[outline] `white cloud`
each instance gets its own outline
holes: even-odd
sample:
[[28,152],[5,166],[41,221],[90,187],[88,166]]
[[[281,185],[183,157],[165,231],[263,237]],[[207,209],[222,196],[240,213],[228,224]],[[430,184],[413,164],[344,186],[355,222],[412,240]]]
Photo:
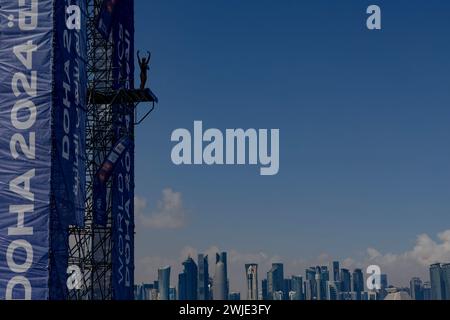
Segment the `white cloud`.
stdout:
[[[422,234],[417,237],[415,245],[411,250],[401,253],[382,253],[378,250],[373,248],[368,248],[366,254],[365,260],[359,263],[359,265],[366,266],[372,264],[378,265],[382,268],[382,272],[387,274],[395,285],[407,285],[410,279],[415,276],[419,276],[425,280],[429,278],[428,269],[431,264],[439,262],[450,262],[450,229],[437,235],[438,241],[433,240],[428,234]],[[356,265],[354,260],[352,266]]]
[[136,196],[135,199],[135,209],[136,223],[137,227],[155,229],[178,229],[184,227],[186,223],[186,214],[182,199],[181,193],[175,192],[169,188],[162,190],[162,199],[158,202],[156,210],[146,214],[147,206],[147,200]]

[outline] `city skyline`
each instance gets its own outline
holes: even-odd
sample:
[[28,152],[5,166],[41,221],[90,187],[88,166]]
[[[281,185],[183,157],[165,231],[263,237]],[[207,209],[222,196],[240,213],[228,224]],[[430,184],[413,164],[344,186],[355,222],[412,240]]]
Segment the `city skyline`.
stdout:
[[[450,256],[447,252],[450,245],[450,230],[439,234],[437,238],[442,242],[436,242],[430,237],[426,235],[419,235],[413,247],[405,252],[397,254],[388,253],[383,254],[374,249],[369,248],[366,252],[362,252],[358,260],[347,257],[337,257],[324,253],[309,259],[296,259],[290,261],[277,255],[271,255],[262,251],[258,253],[244,253],[234,250],[228,251],[228,269],[231,270],[229,278],[231,287],[245,295],[246,289],[246,280],[242,270],[244,265],[252,262],[258,264],[258,270],[270,270],[273,264],[284,260],[284,268],[288,274],[295,275],[312,266],[328,264],[332,261],[339,260],[341,268],[351,269],[364,269],[371,265],[379,265],[383,273],[390,274],[390,283],[397,287],[407,287],[412,278],[417,277],[424,279],[429,279],[428,267],[440,261],[450,261]],[[187,246],[182,249],[178,258],[171,259],[166,257],[146,258],[137,261],[137,268],[145,271],[137,273],[136,283],[141,283],[158,277],[156,271],[161,265],[172,265],[171,283],[177,283],[177,275],[182,269],[182,263],[188,256],[196,258],[199,253],[209,257],[215,257],[217,252],[223,252],[217,246],[213,246],[203,251]],[[209,275],[214,275],[214,265],[211,259],[208,271]],[[334,266],[329,265],[331,274]]]
[[[450,263],[437,263],[429,266],[429,276],[426,280],[419,277],[411,278],[408,286],[396,286],[390,283],[388,274],[380,273],[377,281],[370,272],[359,268],[351,270],[341,267],[340,261],[333,261],[325,265],[306,268],[303,273],[294,274],[285,276],[283,262],[272,263],[271,269],[267,271],[266,276],[258,273],[258,264],[249,262],[244,265],[244,273],[246,280],[246,292],[235,291],[229,284],[228,279],[224,279],[227,268],[227,252],[216,253],[215,271],[213,275],[208,278],[206,290],[197,290],[205,280],[205,270],[201,271],[199,266],[208,266],[208,256],[202,253],[198,255],[197,263],[190,255],[183,263],[184,271],[178,275],[178,284],[173,286],[160,276],[163,270],[170,272],[171,266],[158,269],[158,281],[135,284],[135,295],[137,300],[242,300],[278,300],[412,300],[450,300]],[[368,278],[371,277],[374,288],[368,288]]]

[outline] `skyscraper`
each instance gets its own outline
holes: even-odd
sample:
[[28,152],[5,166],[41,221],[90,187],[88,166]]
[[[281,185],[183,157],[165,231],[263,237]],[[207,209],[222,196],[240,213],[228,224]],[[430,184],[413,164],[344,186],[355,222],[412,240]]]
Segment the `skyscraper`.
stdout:
[[413,301],[414,300],[424,300],[423,288],[423,284],[421,279],[416,277],[414,278],[412,278],[410,282],[410,295]]
[[339,286],[340,288],[340,283],[336,281],[328,281],[326,282],[327,288],[326,299],[329,300],[340,300],[340,293]]
[[352,291],[351,284],[351,275],[349,270],[347,269],[341,269],[341,291],[347,293]]
[[144,297],[143,285],[134,285],[134,300],[140,301],[141,300],[145,300]]
[[169,288],[169,300],[176,300],[177,295],[176,288]]
[[154,288],[154,285],[152,284],[144,284],[142,285],[143,295],[143,300],[151,300],[151,292]]
[[235,301],[239,301],[240,299],[240,293],[236,292],[233,292],[229,294],[229,296],[228,300]]
[[187,300],[187,286],[186,281],[187,277],[185,272],[183,272],[179,274],[178,279],[178,300],[184,301]]
[[284,300],[284,296],[282,291],[276,291],[275,293],[274,291],[273,298],[272,300],[276,300],[279,301]]
[[317,267],[315,275],[316,288],[317,292],[316,299],[319,300],[323,300],[323,296],[322,278],[321,268],[319,267]]
[[305,292],[306,300],[316,300],[317,298],[317,289],[315,276],[316,274],[316,268],[312,267],[310,268],[305,271],[306,278],[305,287]]
[[386,274],[381,274],[380,279],[381,285],[381,289],[384,290],[388,288],[388,278]]
[[363,292],[364,290],[364,278],[363,273],[361,269],[355,269],[352,276],[353,280],[353,291],[356,292]]
[[170,277],[170,273],[171,269],[170,266],[166,266],[166,267],[159,269],[158,270],[158,278],[159,300],[169,300]]
[[444,284],[442,271],[440,263],[437,263],[430,266],[430,272],[431,292],[432,300],[445,300],[445,288]]
[[429,282],[424,282],[423,287],[423,299],[427,301],[432,300],[432,296],[431,283]]
[[267,273],[268,291],[268,295],[270,300],[274,299],[274,294],[283,291],[284,281],[284,277],[283,264],[281,263],[273,263],[272,266],[271,270]]
[[220,254],[216,254],[216,258],[215,271],[213,282],[213,296],[214,300],[228,300],[228,289],[227,266],[227,255],[225,251]]
[[292,299],[293,300],[305,300],[304,293],[304,287],[303,280],[302,276],[292,276],[292,282],[291,280],[292,286],[292,291],[296,293],[294,295]]
[[292,290],[292,279],[290,278],[286,279],[284,279],[283,284],[283,299],[285,300],[289,300],[289,294]]
[[189,257],[185,262],[183,262],[184,271],[179,274],[179,289],[178,287],[179,295],[179,300],[197,300],[197,292],[198,270],[197,265],[193,259]]
[[382,274],[381,273],[380,278],[381,287],[378,293],[379,297],[380,300],[384,300],[388,293],[387,291],[388,285],[388,278],[386,274]]
[[355,269],[352,276],[353,280],[353,292],[355,293],[356,299],[357,300],[361,300],[362,296],[362,294],[364,291],[364,277],[363,273],[361,269]]
[[270,300],[268,294],[268,284],[267,279],[263,279],[262,282],[262,290],[261,288],[262,292],[262,300]]
[[444,264],[441,266],[442,272],[442,277],[444,292],[444,299],[446,300],[450,300],[450,264]]
[[327,283],[330,279],[329,271],[327,266],[322,266],[320,267],[321,279],[321,283],[320,281],[321,289],[321,296],[320,298],[321,300],[325,300],[326,299],[327,291]]
[[247,264],[245,265],[247,284],[247,300],[258,300],[259,291],[258,290],[258,265],[256,264]]
[[340,282],[340,268],[339,263],[338,261],[334,261],[332,264],[333,268],[333,281],[338,282]]
[[198,257],[198,300],[209,300],[209,288],[208,284],[209,280],[209,273],[208,256],[202,255],[204,254],[199,254]]

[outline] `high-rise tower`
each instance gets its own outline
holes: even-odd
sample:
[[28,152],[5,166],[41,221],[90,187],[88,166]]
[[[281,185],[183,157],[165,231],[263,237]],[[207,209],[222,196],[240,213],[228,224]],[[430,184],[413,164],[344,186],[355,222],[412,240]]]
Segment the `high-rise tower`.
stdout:
[[247,300],[258,300],[258,265],[256,264],[246,264],[245,267],[247,283]]
[[216,254],[216,258],[215,271],[213,282],[213,300],[228,300],[228,289],[227,266],[227,256],[226,252],[219,253],[221,254]]

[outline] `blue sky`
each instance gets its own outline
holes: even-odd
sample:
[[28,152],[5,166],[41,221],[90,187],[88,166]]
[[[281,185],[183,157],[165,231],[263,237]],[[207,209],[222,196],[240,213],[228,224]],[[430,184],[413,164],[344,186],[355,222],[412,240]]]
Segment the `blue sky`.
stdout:
[[[136,0],[136,48],[153,52],[149,84],[161,101],[150,120],[137,129],[136,193],[144,203],[139,213],[148,218],[174,214],[179,223],[165,224],[145,223],[137,228],[136,258],[155,263],[138,265],[137,281],[157,273],[151,269],[158,263],[178,261],[184,247],[202,251],[214,246],[251,255],[263,252],[282,261],[312,260],[325,252],[332,258],[356,257],[370,247],[384,252],[403,253],[414,247],[418,235],[424,233],[433,236],[449,228],[450,190],[450,1],[354,1],[182,0]],[[178,128],[192,129],[194,120],[202,120],[205,128],[280,128],[280,173],[273,177],[261,177],[256,166],[199,167],[175,166],[170,159],[172,131]],[[365,9],[371,4],[379,4],[382,10],[382,31],[367,31]],[[166,201],[161,202],[162,192],[166,188]]]

